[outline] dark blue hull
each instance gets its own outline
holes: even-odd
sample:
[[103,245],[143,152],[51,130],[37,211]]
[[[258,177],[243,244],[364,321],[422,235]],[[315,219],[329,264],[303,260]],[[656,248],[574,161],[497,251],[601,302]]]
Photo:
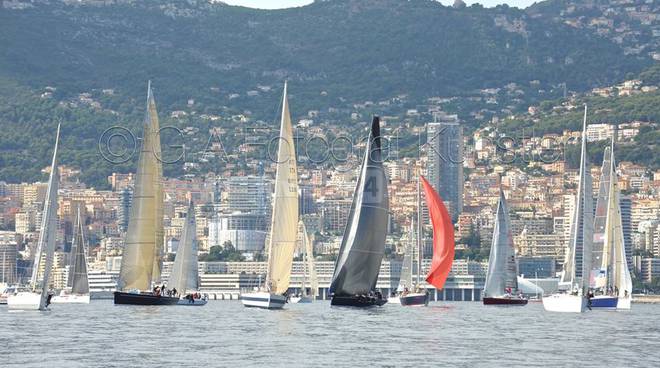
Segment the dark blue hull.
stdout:
[[422,293],[420,294],[403,295],[399,297],[401,305],[404,306],[427,306],[429,301],[429,293]]
[[588,306],[592,308],[605,309],[616,309],[618,302],[618,298],[614,296],[598,296],[590,298]]

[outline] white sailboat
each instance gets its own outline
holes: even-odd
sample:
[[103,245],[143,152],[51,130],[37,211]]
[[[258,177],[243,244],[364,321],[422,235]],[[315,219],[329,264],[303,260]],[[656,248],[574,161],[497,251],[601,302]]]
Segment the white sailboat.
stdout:
[[[58,204],[57,199],[59,184],[59,174],[57,164],[57,153],[59,141],[60,125],[58,124],[49,180],[45,199],[43,215],[39,239],[34,261],[31,280],[31,289],[28,291],[22,291],[7,297],[8,310],[46,310],[53,294],[49,294],[49,283],[55,247],[57,224],[57,212]],[[41,280],[39,280],[39,267],[44,256],[44,271]]]
[[[301,285],[301,293],[298,295],[290,297],[289,302],[292,303],[311,303],[316,299],[318,292],[318,283],[315,269],[312,243],[309,238],[304,222],[300,220],[300,226],[303,239],[304,250],[303,251],[303,279]],[[307,291],[307,285],[308,275],[309,277],[309,284],[310,292]]]
[[283,307],[287,299],[286,293],[289,287],[294,249],[295,251],[298,221],[298,189],[296,159],[291,120],[287,98],[287,85],[285,81],[283,95],[281,122],[274,194],[273,199],[273,209],[268,246],[268,265],[265,288],[241,295],[241,300],[244,306],[272,309],[278,309]]
[[430,298],[430,295],[427,290],[421,287],[422,262],[423,258],[422,235],[422,216],[421,193],[420,180],[418,177],[417,186],[417,228],[415,229],[415,224],[413,219],[412,224],[412,232],[414,236],[415,247],[417,251],[417,261],[416,278],[413,285],[411,277],[410,290],[405,290],[399,296],[399,301],[402,306],[427,306]]
[[412,255],[415,244],[416,237],[415,232],[415,224],[414,217],[411,217],[411,223],[405,248],[404,253],[398,286],[395,293],[388,298],[388,303],[393,303],[400,304],[400,298],[401,294],[411,289],[413,285],[412,275],[413,263],[413,259]]
[[78,208],[73,245],[73,252],[72,262],[69,268],[68,287],[61,291],[60,295],[52,297],[52,304],[74,303],[79,304],[89,304],[90,300],[89,284],[87,271],[86,252],[86,247],[84,237],[84,226],[80,212],[80,208]]
[[177,305],[196,306],[206,305],[207,299],[199,296],[198,251],[196,237],[196,224],[193,201],[191,200],[189,204],[184,225],[176,255],[170,276],[167,285],[170,290],[176,290],[181,297]]
[[607,289],[618,299],[616,303],[616,309],[630,309],[632,296],[632,281],[627,262],[626,257],[620,206],[620,197],[614,155],[614,140],[612,140],[610,166],[609,192],[607,206],[607,212],[603,246],[602,267],[605,271],[607,278]]
[[[589,277],[592,266],[593,219],[593,201],[592,182],[586,148],[587,107],[585,104],[581,148],[581,159],[579,173],[579,180],[577,196],[572,221],[570,242],[560,283],[564,289],[543,298],[543,305],[546,311],[561,312],[571,312],[580,313],[585,311],[589,303]],[[582,255],[582,277],[578,278],[576,274],[576,254],[581,251]]]

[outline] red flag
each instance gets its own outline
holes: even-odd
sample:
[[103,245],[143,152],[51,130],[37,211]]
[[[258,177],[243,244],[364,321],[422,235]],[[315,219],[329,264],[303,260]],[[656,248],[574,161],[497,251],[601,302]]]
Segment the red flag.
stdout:
[[421,179],[426,197],[426,201],[433,229],[433,255],[431,268],[426,278],[427,282],[439,290],[443,288],[447,277],[452,265],[455,251],[454,236],[454,229],[448,212],[442,200],[438,194],[423,176]]

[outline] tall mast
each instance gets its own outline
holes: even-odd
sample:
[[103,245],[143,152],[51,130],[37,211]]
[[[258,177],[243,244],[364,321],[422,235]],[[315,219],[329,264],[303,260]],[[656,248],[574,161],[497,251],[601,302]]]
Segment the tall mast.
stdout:
[[270,293],[281,294],[286,292],[289,287],[293,257],[297,241],[298,217],[298,189],[296,159],[295,148],[293,138],[293,131],[287,97],[287,85],[285,81],[283,95],[281,120],[273,200],[273,204],[268,251],[268,266],[266,282],[266,286]]
[[416,278],[416,287],[419,287],[422,270],[422,261],[423,257],[422,252],[422,244],[421,240],[422,234],[422,209],[421,204],[420,181],[418,174],[417,181],[417,223],[416,240],[416,244],[418,252],[418,266]]

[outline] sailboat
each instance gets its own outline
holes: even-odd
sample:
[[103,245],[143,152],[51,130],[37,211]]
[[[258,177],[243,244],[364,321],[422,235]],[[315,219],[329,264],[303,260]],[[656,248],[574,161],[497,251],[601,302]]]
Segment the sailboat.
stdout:
[[590,289],[594,290],[594,295],[590,301],[591,308],[608,309],[615,309],[617,305],[618,299],[609,288],[608,273],[612,271],[608,269],[608,259],[611,259],[610,248],[605,242],[605,236],[608,214],[610,191],[610,183],[612,179],[612,152],[610,147],[606,147],[604,152],[599,189],[594,217],[594,231],[593,246],[592,267],[590,277]]
[[443,288],[453,263],[455,253],[454,230],[451,218],[442,200],[439,195],[424,177],[420,177],[421,181],[423,185],[426,198],[426,202],[433,229],[433,256],[431,266],[426,278],[426,282],[434,286],[438,291]]
[[[572,219],[570,240],[569,247],[564,264],[561,278],[559,291],[543,298],[543,305],[546,311],[561,312],[569,312],[582,313],[589,305],[589,279],[592,266],[593,219],[593,203],[592,182],[586,148],[587,107],[585,104],[582,135],[578,190]],[[582,249],[582,278],[577,278],[576,273],[576,257],[580,245]]]
[[149,81],[147,97],[147,109],[143,126],[144,130],[144,137],[139,157],[130,215],[117,287],[118,291],[114,292],[114,304],[151,305],[172,305],[178,303],[179,298],[166,296],[160,289],[152,288],[152,283],[158,282],[160,277],[160,253],[162,249],[162,215],[163,211],[162,178],[159,126],[155,102]]
[[423,249],[421,240],[422,232],[422,213],[421,200],[420,181],[418,178],[417,187],[417,216],[418,218],[416,231],[414,231],[415,237],[414,237],[417,250],[417,265],[416,280],[413,286],[411,277],[411,285],[412,289],[409,291],[404,289],[403,293],[399,297],[400,304],[403,306],[413,306],[428,305],[430,296],[427,290],[421,288],[421,281],[420,279],[422,271]]
[[271,309],[281,309],[287,301],[287,292],[289,287],[293,257],[296,243],[298,220],[298,190],[296,157],[293,136],[293,131],[287,98],[287,85],[285,81],[283,96],[280,135],[276,169],[276,175],[273,202],[273,209],[268,246],[268,264],[265,288],[241,295],[241,300],[244,306]]
[[179,244],[174,262],[167,285],[172,291],[176,290],[181,297],[177,305],[196,306],[206,305],[207,299],[199,297],[199,292],[198,251],[196,237],[196,223],[193,203],[191,199],[186,215],[186,220],[183,227]]
[[395,293],[388,298],[388,303],[395,303],[400,304],[400,296],[405,292],[411,288],[413,284],[412,277],[413,260],[412,256],[416,237],[414,233],[415,231],[415,223],[414,218],[411,217],[411,224],[406,243],[398,285]]
[[[632,296],[632,281],[626,258],[625,247],[622,224],[620,202],[620,198],[614,155],[614,138],[611,143],[609,167],[610,178],[607,184],[609,186],[606,210],[606,219],[603,243],[602,262],[601,268],[606,276],[607,281],[604,287],[604,291],[610,297],[616,298],[614,305],[617,309],[630,309]],[[592,307],[594,307],[598,298],[597,296],[592,299]]]
[[[8,309],[21,310],[46,310],[50,303],[52,296],[49,292],[49,287],[50,275],[53,262],[55,248],[57,225],[57,215],[58,203],[57,199],[59,186],[59,177],[57,155],[59,141],[60,125],[58,124],[56,138],[47,190],[44,205],[42,221],[37,248],[35,254],[31,279],[31,289],[28,291],[22,291],[18,292],[14,295],[9,295],[7,299]],[[40,282],[38,278],[41,260],[44,259],[44,271]]]
[[[303,238],[304,251],[303,256],[303,279],[301,285],[301,291],[300,295],[290,297],[289,302],[292,303],[311,303],[316,298],[318,291],[318,285],[314,263],[313,248],[307,232],[306,227],[303,221],[300,221],[300,225]],[[310,293],[307,292],[307,279],[309,275],[309,279]]]
[[512,236],[510,226],[508,209],[503,191],[500,187],[500,193],[495,222],[492,243],[490,251],[488,271],[484,288],[483,305],[526,305],[528,300],[522,296],[518,286],[518,270]]
[[361,166],[352,203],[330,286],[330,292],[332,296],[331,305],[339,306],[367,307],[384,305],[387,301],[380,292],[376,291],[376,285],[385,248],[385,241],[388,228],[389,206],[387,183],[387,177],[383,168],[381,150],[380,122],[379,117],[375,116],[372,121],[371,129],[366,146],[364,159]]
[[73,243],[73,252],[72,262],[69,268],[69,275],[66,289],[61,291],[60,295],[52,297],[52,304],[63,303],[90,304],[90,294],[87,270],[86,253],[86,247],[84,239],[84,226],[80,212],[80,208],[78,208],[75,229],[75,233]]

